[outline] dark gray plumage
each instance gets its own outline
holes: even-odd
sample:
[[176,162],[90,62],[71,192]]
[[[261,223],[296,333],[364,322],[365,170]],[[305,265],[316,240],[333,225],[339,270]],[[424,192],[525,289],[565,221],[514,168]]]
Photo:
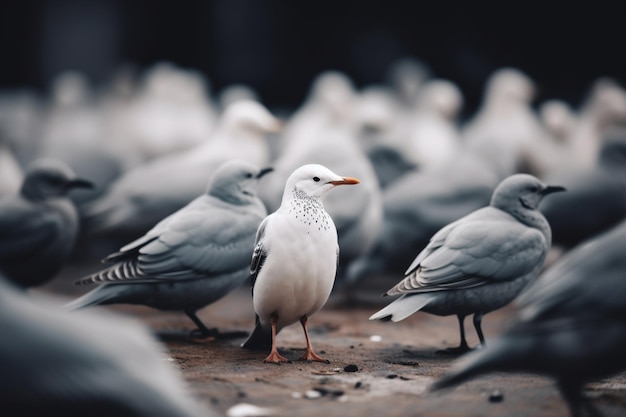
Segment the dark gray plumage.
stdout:
[[573,416],[580,416],[585,408],[595,416],[594,406],[581,395],[582,388],[587,382],[606,377],[626,369],[626,279],[626,257],[623,252],[626,245],[626,221],[615,228],[572,249],[541,275],[516,301],[517,313],[513,324],[502,334],[490,342],[487,348],[471,353],[452,366],[450,370],[433,384],[432,389],[436,390],[454,386],[479,375],[495,371],[528,372],[546,375],[553,378],[570,408]]
[[248,162],[240,160],[231,160],[222,164],[212,177],[206,194],[201,195],[184,207],[161,221],[143,236],[110,255],[102,261],[113,265],[80,279],[77,284],[103,283],[66,306],[73,309],[97,305],[126,303],[143,305],[162,310],[182,310],[196,324],[203,335],[214,334],[196,317],[196,311],[221,298],[242,284],[247,279],[256,231],[267,212],[265,207],[257,195],[257,185],[260,178],[272,169],[261,169]]
[[557,182],[564,185],[569,191],[543,202],[540,209],[550,223],[553,233],[553,244],[567,250],[590,238],[610,229],[626,217],[626,137],[607,137],[603,144],[599,158],[594,166],[578,170],[557,172],[546,180],[553,182]]
[[489,206],[479,209],[444,227],[433,236],[428,244],[418,255],[406,271],[405,278],[384,295],[403,295],[372,316],[369,320],[390,318],[394,321],[399,321],[419,310],[440,316],[455,315],[459,318],[461,345],[450,351],[467,351],[468,347],[465,338],[463,322],[467,315],[474,315],[474,325],[482,345],[486,344],[480,327],[483,315],[509,304],[542,269],[551,244],[551,236],[549,224],[537,208],[544,196],[553,192],[562,191],[562,187],[548,186],[533,176],[526,174],[515,174],[502,181],[494,191]]
[[76,177],[73,171],[62,161],[49,158],[35,160],[27,169],[19,194],[6,196],[0,199],[0,270],[15,284],[22,287],[31,287],[40,285],[52,279],[64,265],[72,252],[79,229],[77,209],[68,197],[68,193],[73,189],[81,187],[93,187],[89,181]]
[[90,311],[80,315],[58,309],[59,301],[41,293],[28,296],[11,285],[0,275],[0,327],[5,334],[0,340],[0,405],[4,416],[27,416],[50,415],[69,417],[98,416],[150,417],[157,416],[180,417],[210,417],[218,415],[189,396],[189,389],[175,368],[166,362],[165,350],[140,322],[113,313]]

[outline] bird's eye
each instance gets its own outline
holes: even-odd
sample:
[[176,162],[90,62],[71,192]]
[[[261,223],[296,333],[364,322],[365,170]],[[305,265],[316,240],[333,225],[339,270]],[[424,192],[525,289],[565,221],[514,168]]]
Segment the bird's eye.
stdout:
[[320,181],[320,178],[316,176],[317,177],[313,177],[313,181],[318,182]]
[[252,178],[253,175],[251,174],[253,173],[249,173],[249,172],[245,174],[245,177],[248,178]]
[[538,186],[531,186],[529,189],[530,192],[534,193],[538,191],[539,190]]

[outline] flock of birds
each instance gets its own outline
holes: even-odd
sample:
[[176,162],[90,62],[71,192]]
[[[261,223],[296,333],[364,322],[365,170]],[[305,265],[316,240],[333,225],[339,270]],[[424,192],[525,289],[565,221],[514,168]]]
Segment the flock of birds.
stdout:
[[[162,62],[138,77],[123,71],[101,92],[92,91],[81,74],[69,72],[57,78],[47,102],[23,92],[0,95],[0,325],[14,336],[0,339],[0,402],[18,410],[91,410],[89,403],[103,404],[105,413],[125,411],[128,415],[212,415],[188,396],[178,376],[158,358],[162,348],[140,324],[119,317],[74,310],[97,305],[128,303],[184,312],[194,323],[200,336],[218,335],[197,317],[197,311],[250,281],[256,323],[242,347],[270,351],[264,362],[279,363],[290,361],[278,352],[276,339],[280,329],[300,321],[307,345],[301,360],[326,362],[313,349],[307,329],[308,319],[325,304],[333,290],[344,292],[347,303],[356,287],[381,274],[398,274],[402,279],[384,295],[398,297],[369,319],[399,321],[419,311],[459,317],[460,345],[450,351],[464,354],[431,388],[443,389],[490,371],[528,371],[552,375],[575,416],[594,409],[581,392],[586,382],[626,369],[622,353],[626,345],[626,257],[621,256],[626,235],[626,91],[615,81],[599,77],[578,109],[554,98],[534,107],[534,80],[516,68],[500,68],[487,80],[482,104],[470,118],[462,121],[463,93],[452,81],[434,78],[418,60],[402,60],[390,69],[386,83],[357,89],[348,76],[335,70],[319,73],[301,106],[291,112],[269,111],[252,88],[235,84],[213,99],[206,79],[196,72]],[[27,290],[50,282],[73,258],[102,256],[105,267],[75,281],[91,289],[62,308]],[[481,326],[483,315],[513,303],[517,311],[510,329],[486,341]],[[471,314],[482,347],[471,350],[465,339],[464,319]],[[94,381],[93,368],[110,375]],[[46,354],[28,351],[33,346],[46,346]]]

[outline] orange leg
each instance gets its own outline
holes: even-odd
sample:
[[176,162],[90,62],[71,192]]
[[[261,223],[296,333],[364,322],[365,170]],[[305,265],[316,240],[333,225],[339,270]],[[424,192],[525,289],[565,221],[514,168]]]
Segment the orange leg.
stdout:
[[308,332],[307,325],[308,317],[305,315],[301,317],[300,321],[304,331],[307,346],[305,351],[300,360],[310,362],[314,361],[321,362],[329,363],[331,362],[321,357],[313,351]]
[[264,363],[270,363],[279,364],[285,362],[290,363],[291,361],[279,354],[276,347],[276,333],[277,315],[273,314],[271,317],[271,323],[272,345],[271,352],[264,361]]

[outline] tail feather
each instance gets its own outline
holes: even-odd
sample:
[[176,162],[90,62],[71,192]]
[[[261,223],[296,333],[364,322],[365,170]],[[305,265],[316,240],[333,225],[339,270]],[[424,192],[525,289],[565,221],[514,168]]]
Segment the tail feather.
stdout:
[[490,342],[488,347],[484,348],[468,353],[460,359],[449,368],[448,372],[438,379],[430,386],[429,391],[435,391],[456,386],[480,375],[498,371],[511,371],[519,368],[515,365],[520,361],[515,352],[515,341],[505,337],[501,337]]
[[271,328],[261,325],[258,315],[256,317],[256,324],[254,329],[245,342],[240,346],[243,348],[253,350],[267,350],[271,349]]
[[400,321],[420,310],[430,303],[435,297],[435,295],[426,293],[422,293],[420,294],[407,294],[397,299],[376,313],[370,316],[369,320],[385,319],[389,318],[395,322]]
[[116,295],[114,292],[106,290],[107,286],[100,286],[90,291],[76,299],[64,305],[63,308],[69,310],[75,310],[87,307],[105,304],[115,299]]

